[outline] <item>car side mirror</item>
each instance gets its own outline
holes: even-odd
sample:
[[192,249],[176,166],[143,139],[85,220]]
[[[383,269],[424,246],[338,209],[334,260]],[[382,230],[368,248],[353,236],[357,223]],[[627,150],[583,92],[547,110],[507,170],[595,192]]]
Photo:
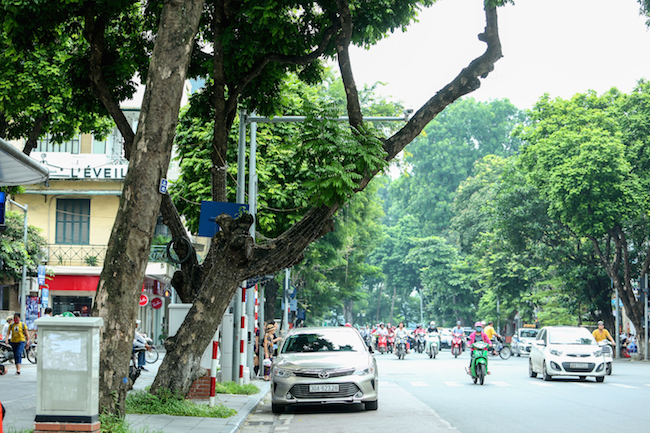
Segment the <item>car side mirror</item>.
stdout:
[[367,346],[370,353],[374,353],[374,351],[372,347],[373,346]]

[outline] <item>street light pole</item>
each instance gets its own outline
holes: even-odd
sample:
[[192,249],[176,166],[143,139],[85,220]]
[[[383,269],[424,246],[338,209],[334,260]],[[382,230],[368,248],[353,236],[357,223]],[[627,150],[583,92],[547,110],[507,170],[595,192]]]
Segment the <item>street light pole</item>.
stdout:
[[[21,319],[26,324],[26,295],[27,297],[26,288],[26,262],[24,261],[22,269],[22,276],[20,296],[21,312]],[[27,219],[28,206],[26,203],[24,206],[10,199],[8,201],[12,204],[18,207],[24,211],[24,239],[23,237],[25,251],[27,251],[28,220]]]

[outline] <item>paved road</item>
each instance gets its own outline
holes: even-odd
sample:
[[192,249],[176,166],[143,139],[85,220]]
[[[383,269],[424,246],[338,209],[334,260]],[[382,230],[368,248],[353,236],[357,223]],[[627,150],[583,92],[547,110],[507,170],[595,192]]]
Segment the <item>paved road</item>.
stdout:
[[513,357],[506,361],[490,357],[490,375],[483,386],[474,385],[463,369],[470,363],[467,353],[455,360],[448,351],[443,351],[437,359],[432,360],[422,354],[408,354],[405,360],[398,360],[392,355],[377,355],[380,377],[379,411],[364,411],[360,405],[296,408],[283,415],[271,414],[269,395],[239,430],[243,433],[300,433],[368,431],[379,432],[451,432],[472,433],[476,432],[585,433],[617,431],[626,426],[637,431],[650,432],[650,411],[643,409],[650,395],[650,363],[615,361],[613,375],[606,378],[604,383],[596,383],[594,379],[559,379],[549,382],[528,377],[528,357]]

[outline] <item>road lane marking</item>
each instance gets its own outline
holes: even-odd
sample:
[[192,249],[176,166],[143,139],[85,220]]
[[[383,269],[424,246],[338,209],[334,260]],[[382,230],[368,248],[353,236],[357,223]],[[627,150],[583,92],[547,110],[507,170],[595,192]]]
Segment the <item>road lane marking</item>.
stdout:
[[428,383],[420,381],[411,381],[410,384],[415,387],[430,387],[430,385]]
[[576,383],[576,385],[587,388],[594,388],[595,386],[594,384],[584,383]]
[[464,386],[466,385],[459,383],[461,382],[453,381],[444,381],[446,382],[442,382],[447,386],[454,387]]
[[552,387],[553,385],[549,383],[537,381],[531,381],[530,383],[537,386],[548,387]]
[[609,383],[613,386],[615,386],[628,389],[638,389],[638,387],[629,385],[622,384],[616,383]]
[[506,387],[513,386],[510,384],[505,382],[497,381],[491,381],[488,383],[498,386],[502,387]]
[[384,381],[380,381],[379,384],[380,387],[398,387],[399,385],[397,383],[393,382]]

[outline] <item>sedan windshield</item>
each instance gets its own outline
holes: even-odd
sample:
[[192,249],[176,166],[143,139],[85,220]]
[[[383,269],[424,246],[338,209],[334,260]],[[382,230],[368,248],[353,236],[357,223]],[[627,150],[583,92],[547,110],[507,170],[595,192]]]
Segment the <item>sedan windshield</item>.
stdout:
[[550,334],[550,344],[570,344],[589,345],[596,344],[595,340],[587,330],[563,329],[554,329]]
[[332,332],[324,334],[322,333],[302,333],[289,336],[282,348],[281,353],[319,352],[359,351],[365,350],[365,346],[362,340],[357,336],[351,333]]

